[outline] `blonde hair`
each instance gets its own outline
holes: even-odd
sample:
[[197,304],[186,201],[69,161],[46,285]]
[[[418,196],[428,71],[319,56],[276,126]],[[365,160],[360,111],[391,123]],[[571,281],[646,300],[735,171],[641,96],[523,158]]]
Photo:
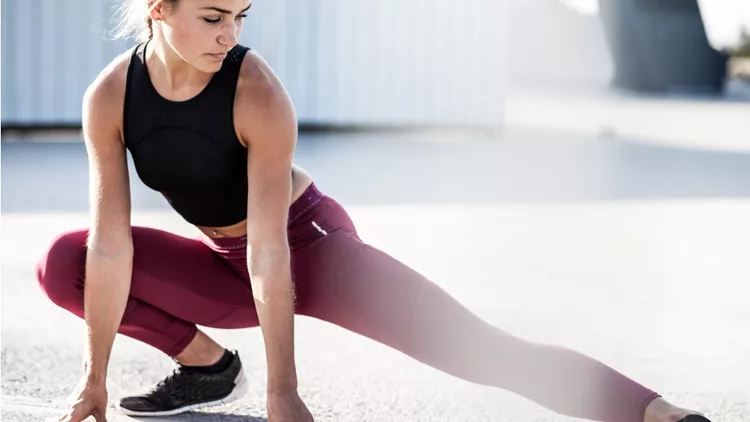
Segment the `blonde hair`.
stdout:
[[[140,41],[144,41],[153,38],[153,24],[150,15],[149,0],[121,0],[121,3],[116,8],[114,16],[117,22],[116,26],[112,32],[113,39],[120,39],[135,38]],[[177,0],[159,0],[163,3],[176,3]]]

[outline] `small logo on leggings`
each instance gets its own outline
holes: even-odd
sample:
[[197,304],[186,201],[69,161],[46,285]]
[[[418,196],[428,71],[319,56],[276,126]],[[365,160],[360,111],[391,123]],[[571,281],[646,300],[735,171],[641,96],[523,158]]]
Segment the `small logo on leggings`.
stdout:
[[323,229],[314,221],[312,221],[312,225],[321,233],[324,235],[325,235],[329,234]]

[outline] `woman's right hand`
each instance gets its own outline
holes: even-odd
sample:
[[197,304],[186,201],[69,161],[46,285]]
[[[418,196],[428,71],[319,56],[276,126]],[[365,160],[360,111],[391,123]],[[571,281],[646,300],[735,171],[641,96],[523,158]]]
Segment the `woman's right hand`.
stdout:
[[83,422],[88,416],[93,416],[97,422],[106,422],[106,412],[108,401],[108,394],[106,388],[106,381],[102,380],[96,380],[86,375],[84,375],[68,399],[68,407],[64,415],[58,418],[58,422]]
[[268,422],[314,422],[313,416],[297,393],[296,391],[282,394],[268,394],[267,399],[267,406]]

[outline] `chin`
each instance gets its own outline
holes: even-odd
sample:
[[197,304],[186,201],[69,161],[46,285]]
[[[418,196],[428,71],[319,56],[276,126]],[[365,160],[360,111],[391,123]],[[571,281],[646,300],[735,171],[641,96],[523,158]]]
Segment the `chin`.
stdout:
[[217,63],[207,69],[207,72],[213,73],[217,72],[222,68],[223,64],[222,62],[218,63]]
[[201,60],[194,63],[194,67],[203,72],[208,73],[214,73],[220,70],[224,62],[217,62],[209,60]]

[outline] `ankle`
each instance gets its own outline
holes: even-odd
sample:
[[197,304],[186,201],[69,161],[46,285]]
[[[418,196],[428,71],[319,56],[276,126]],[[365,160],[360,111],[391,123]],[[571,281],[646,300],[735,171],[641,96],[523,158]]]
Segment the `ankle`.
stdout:
[[664,399],[660,397],[658,397],[651,402],[647,407],[645,413],[644,422],[676,422],[689,415],[696,415],[700,413],[695,412],[675,406]]
[[215,364],[223,357],[226,350],[199,330],[195,337],[187,347],[178,355],[174,357],[177,362],[185,366],[206,366]]

